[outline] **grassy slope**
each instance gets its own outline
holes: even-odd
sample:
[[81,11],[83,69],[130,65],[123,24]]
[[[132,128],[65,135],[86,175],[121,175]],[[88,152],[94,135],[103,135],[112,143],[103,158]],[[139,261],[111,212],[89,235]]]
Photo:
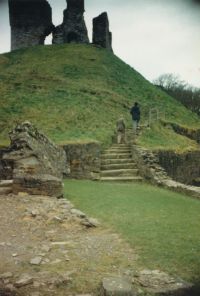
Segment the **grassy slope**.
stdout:
[[[167,120],[175,122],[188,127],[199,128],[200,124],[198,118],[179,103],[156,88],[147,81],[138,73],[118,58],[105,50],[96,48],[92,46],[78,45],[49,46],[40,46],[13,52],[8,54],[0,55],[0,92],[1,96],[0,109],[0,139],[5,141],[8,130],[17,122],[23,120],[29,120],[36,124],[48,135],[57,142],[76,139],[94,139],[107,142],[114,130],[116,121],[121,114],[125,116],[129,126],[131,124],[129,109],[134,101],[139,101],[142,107],[143,120],[147,120],[148,109],[155,106],[165,110]],[[185,146],[193,146],[192,141],[188,140]],[[177,145],[183,146],[180,138]],[[145,145],[145,140],[140,141]],[[157,145],[156,140],[153,145]]]
[[188,198],[183,195],[159,188],[143,184],[117,184],[99,183],[88,181],[77,181],[69,180],[65,182],[65,189],[66,195],[77,207],[85,212],[92,217],[97,217],[103,223],[103,227],[107,225],[119,233],[136,250],[140,257],[138,262],[143,268],[158,269],[169,272],[174,275],[183,277],[188,280],[192,281],[199,280],[200,272],[200,232],[199,228],[200,216],[200,204],[198,200]]

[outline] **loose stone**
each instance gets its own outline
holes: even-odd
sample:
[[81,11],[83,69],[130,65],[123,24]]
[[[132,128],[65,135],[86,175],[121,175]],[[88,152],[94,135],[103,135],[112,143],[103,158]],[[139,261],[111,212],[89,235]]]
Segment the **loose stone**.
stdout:
[[20,279],[16,281],[15,284],[16,287],[19,288],[33,283],[33,279],[30,275],[26,274],[24,274],[19,278]]
[[13,273],[9,272],[5,272],[7,273],[0,274],[0,279],[5,279],[13,277]]
[[38,257],[40,256],[36,257],[30,260],[30,264],[33,265],[40,265],[42,260],[42,257]]
[[131,283],[125,279],[121,277],[111,277],[107,278],[104,278],[102,282],[102,287],[101,296],[134,296],[138,295],[133,291]]
[[86,214],[82,212],[81,211],[76,209],[72,209],[71,212],[72,214],[76,216],[81,218],[85,218],[86,216]]

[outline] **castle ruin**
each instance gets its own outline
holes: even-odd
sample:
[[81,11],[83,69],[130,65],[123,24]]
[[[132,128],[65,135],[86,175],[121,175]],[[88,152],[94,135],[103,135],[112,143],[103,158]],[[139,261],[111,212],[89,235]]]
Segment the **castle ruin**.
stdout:
[[88,34],[83,15],[85,11],[84,4],[84,0],[68,0],[67,3],[68,3],[67,8],[64,12],[64,16],[63,23],[59,26],[55,28],[53,35],[53,43],[55,44],[72,43],[72,42],[79,43],[89,43],[89,41]]
[[109,23],[108,16],[106,12],[105,12],[93,19],[93,44],[95,44],[108,49],[112,51],[112,34],[109,30]]
[[11,50],[19,49],[21,48],[28,47],[41,44],[44,44],[45,39],[52,31],[54,27],[52,23],[52,10],[50,4],[45,0],[9,0],[9,9],[11,32]]
[[[67,3],[67,7],[64,11],[63,23],[55,28],[52,22],[52,10],[50,5],[47,0],[9,0],[9,9],[11,32],[11,50],[29,47],[31,46],[44,44],[46,37],[52,33],[53,37],[52,44],[77,43],[89,44],[90,42],[88,37],[88,33],[84,18],[85,7],[84,4],[84,0],[66,0]],[[93,19],[93,44],[107,49],[112,51],[112,35],[109,29],[109,23],[107,13],[105,12]]]

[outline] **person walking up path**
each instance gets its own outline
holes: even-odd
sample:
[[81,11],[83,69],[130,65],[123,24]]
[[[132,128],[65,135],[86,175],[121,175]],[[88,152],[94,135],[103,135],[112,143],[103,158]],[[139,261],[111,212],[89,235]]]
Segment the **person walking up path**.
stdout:
[[139,126],[139,122],[140,120],[141,114],[139,106],[137,102],[135,102],[133,107],[131,108],[130,113],[132,115],[133,125],[133,129],[135,133],[136,133]]
[[117,136],[117,143],[120,144],[124,144],[126,142],[125,139],[125,127],[126,129],[124,119],[123,117],[120,117],[116,124]]

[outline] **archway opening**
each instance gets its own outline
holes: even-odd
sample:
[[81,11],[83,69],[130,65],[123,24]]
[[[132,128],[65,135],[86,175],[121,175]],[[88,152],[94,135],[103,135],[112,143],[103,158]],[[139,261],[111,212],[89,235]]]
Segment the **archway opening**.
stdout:
[[45,37],[44,42],[45,45],[49,45],[52,44],[53,34],[52,33],[50,34],[49,35]]

